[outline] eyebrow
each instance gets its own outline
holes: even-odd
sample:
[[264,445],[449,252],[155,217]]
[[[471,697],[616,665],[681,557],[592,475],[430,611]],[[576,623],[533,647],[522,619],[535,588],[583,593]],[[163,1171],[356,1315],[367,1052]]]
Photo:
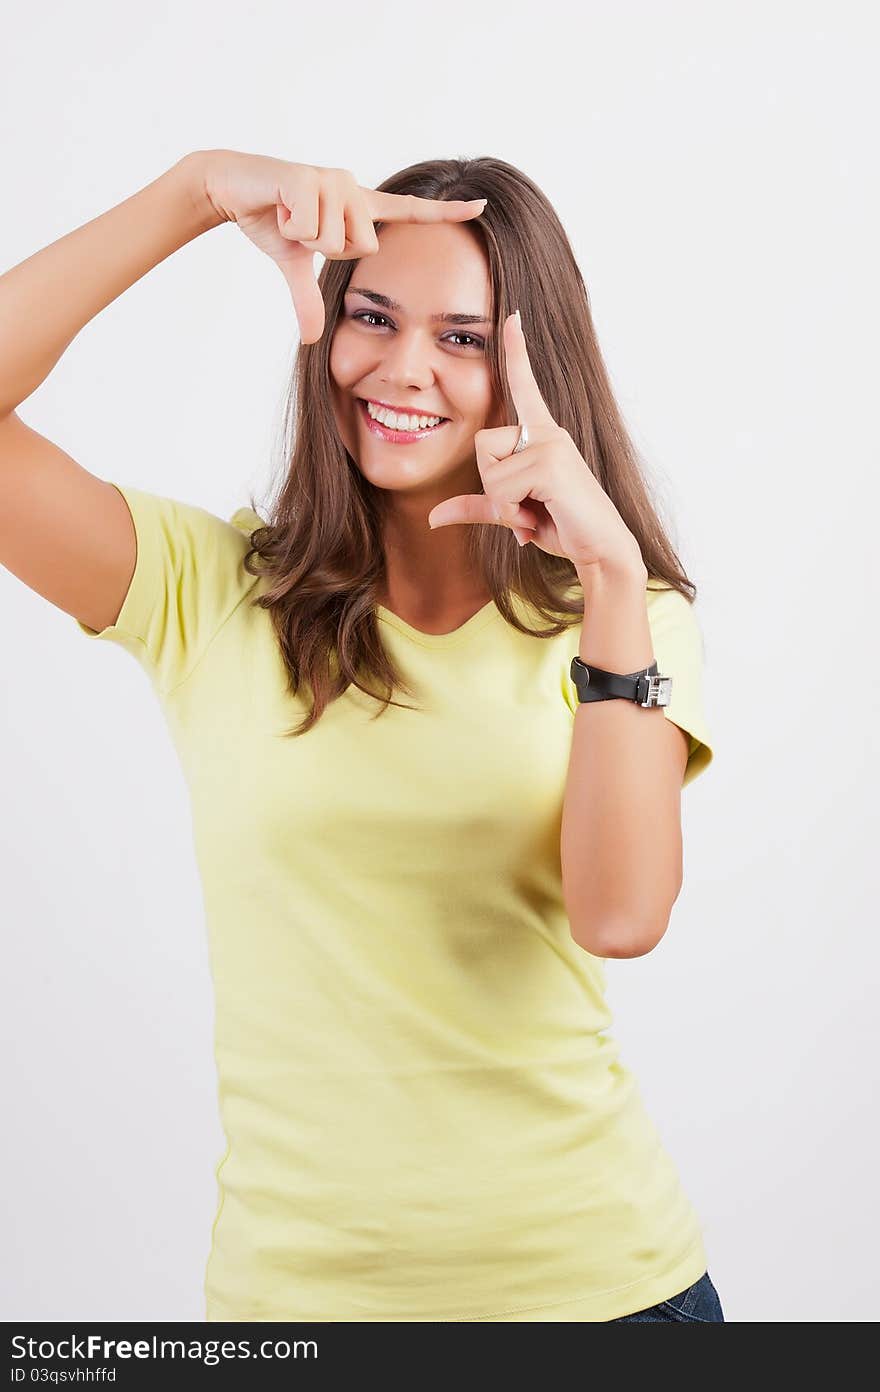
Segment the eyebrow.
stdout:
[[[430,316],[431,322],[445,322],[459,324],[487,325],[493,322],[484,315],[447,312],[440,312]],[[367,289],[350,286],[346,290],[345,294],[359,294],[379,306],[394,312],[399,312],[403,311],[403,306],[384,294]]]

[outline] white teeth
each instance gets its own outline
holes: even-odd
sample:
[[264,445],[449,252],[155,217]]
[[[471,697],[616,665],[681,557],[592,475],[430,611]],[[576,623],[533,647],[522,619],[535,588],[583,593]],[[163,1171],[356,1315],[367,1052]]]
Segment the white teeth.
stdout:
[[401,430],[417,430],[438,425],[443,418],[438,416],[418,416],[406,414],[399,414],[385,408],[374,406],[372,402],[366,401],[366,407],[370,416],[384,424],[390,429]]

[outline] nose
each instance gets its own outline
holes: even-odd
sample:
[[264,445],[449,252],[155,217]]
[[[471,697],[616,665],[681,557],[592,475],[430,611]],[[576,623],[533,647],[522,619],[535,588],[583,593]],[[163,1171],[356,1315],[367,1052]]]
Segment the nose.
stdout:
[[430,335],[415,329],[409,331],[398,330],[394,337],[384,342],[379,374],[380,379],[391,387],[423,389],[432,382],[434,375],[433,363],[436,347]]

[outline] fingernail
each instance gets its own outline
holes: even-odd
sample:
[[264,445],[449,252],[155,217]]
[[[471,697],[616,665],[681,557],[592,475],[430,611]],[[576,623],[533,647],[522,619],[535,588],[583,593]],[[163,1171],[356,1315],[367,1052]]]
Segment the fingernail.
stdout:
[[521,322],[521,317],[519,309],[515,309],[514,315],[517,327],[521,330],[522,327]]
[[519,546],[521,547],[527,544],[527,539],[521,539],[518,537],[516,537]]

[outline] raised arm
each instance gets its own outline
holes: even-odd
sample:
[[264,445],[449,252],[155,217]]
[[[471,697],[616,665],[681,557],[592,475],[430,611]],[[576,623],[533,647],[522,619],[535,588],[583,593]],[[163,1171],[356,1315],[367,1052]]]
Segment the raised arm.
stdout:
[[24,423],[15,409],[41,384],[84,325],[161,261],[197,236],[225,220],[205,196],[201,151],[188,155],[131,197],[27,258],[0,277],[0,563],[38,594],[97,630],[116,621],[136,564],[135,529],[124,499],[113,485],[94,476],[55,444]]

